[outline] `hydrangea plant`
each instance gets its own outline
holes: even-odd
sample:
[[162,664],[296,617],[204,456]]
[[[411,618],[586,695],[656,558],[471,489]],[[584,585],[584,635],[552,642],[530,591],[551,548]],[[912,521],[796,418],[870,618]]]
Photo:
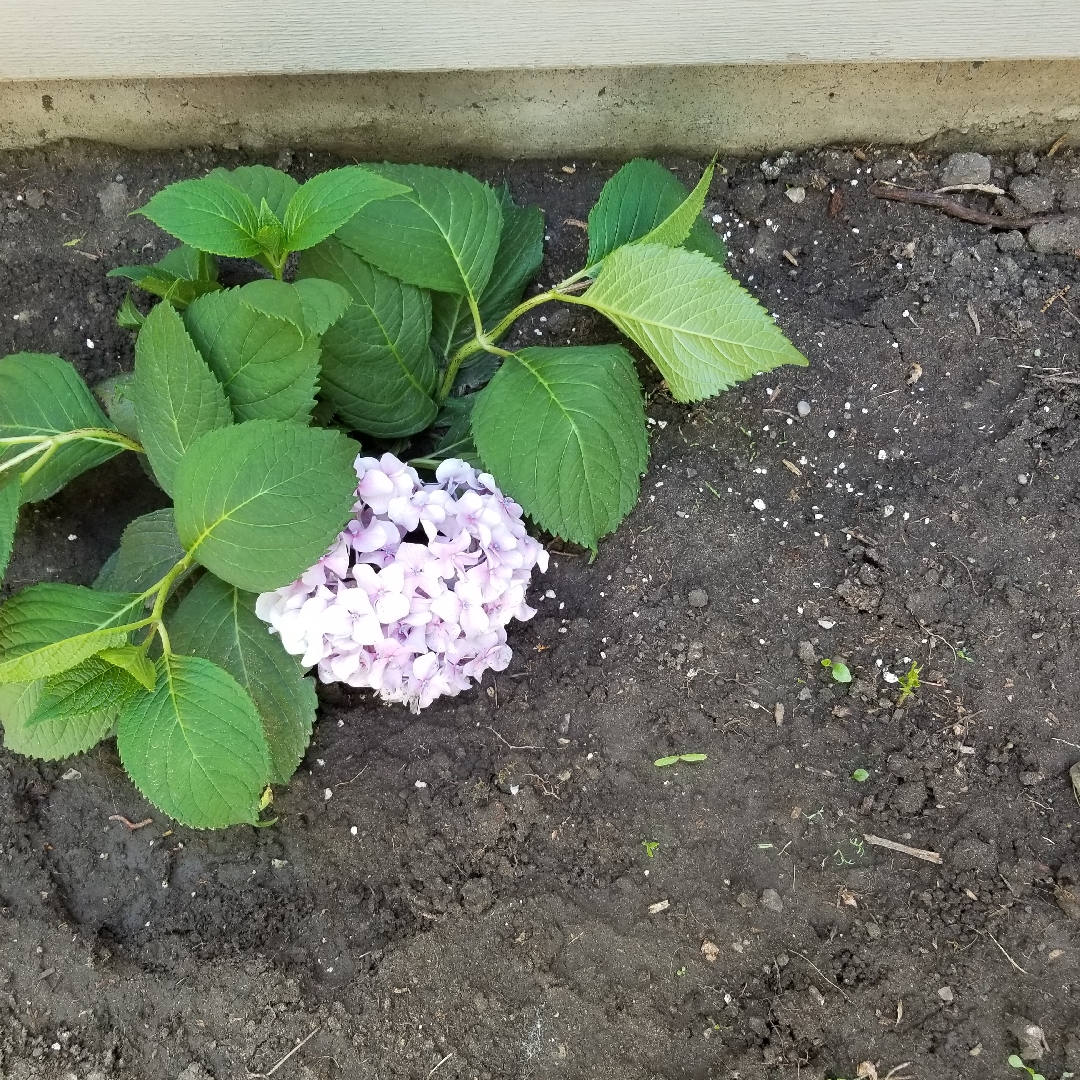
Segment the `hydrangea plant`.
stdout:
[[[554,300],[599,311],[652,362],[677,401],[698,400],[781,364],[806,363],[762,308],[724,269],[724,247],[701,217],[712,166],[691,192],[655,161],[635,160],[609,180],[590,215],[587,265],[563,281],[523,298],[543,259],[543,215],[462,172],[423,166],[372,165],[332,169],[303,183],[266,166],[220,170],[161,189],[140,212],[180,242],[155,264],[112,270],[160,301],[145,314],[129,294],[117,319],[137,333],[134,370],[91,393],[70,364],[53,355],[23,353],[0,359],[0,576],[7,567],[20,506],[48,498],[83,472],[124,451],[138,453],[172,505],[132,521],[92,588],[58,583],[32,585],[0,606],[0,720],[10,749],[48,761],[77,754],[114,734],[123,764],[142,793],[176,820],[200,828],[259,821],[273,785],[286,783],[305,753],[317,707],[310,669],[418,709],[509,661],[505,624],[532,614],[524,598],[531,574],[547,557],[523,521],[592,550],[633,508],[648,455],[644,406],[634,358],[623,345],[505,350],[500,344],[520,315]],[[257,263],[247,283],[228,288],[218,279],[220,257]]]

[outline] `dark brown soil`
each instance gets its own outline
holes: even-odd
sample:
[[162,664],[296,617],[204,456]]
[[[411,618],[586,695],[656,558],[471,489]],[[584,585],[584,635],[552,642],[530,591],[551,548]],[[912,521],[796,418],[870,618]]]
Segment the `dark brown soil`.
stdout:
[[[1067,770],[1080,757],[1077,521],[1080,516],[1080,386],[1050,376],[1077,370],[1077,259],[1043,254],[927,209],[870,199],[867,173],[936,189],[939,163],[904,152],[827,151],[788,160],[774,182],[753,162],[729,162],[708,206],[731,232],[732,266],[811,359],[689,409],[652,390],[652,462],[639,507],[592,564],[578,553],[555,555],[535,620],[513,630],[514,665],[475,693],[431,707],[420,717],[327,687],[315,740],[291,787],[277,794],[275,827],[202,834],[172,826],[133,791],[110,744],[73,761],[44,766],[0,752],[0,1076],[226,1080],[267,1072],[304,1036],[315,1035],[273,1075],[280,1078],[755,1080],[888,1074],[938,1080],[1009,1077],[1017,1022],[1041,1024],[1049,1047],[1038,1067],[1051,1080],[1080,1067],[1079,817]],[[124,216],[161,184],[239,157],[205,151],[150,158],[71,146],[0,160],[0,351],[58,351],[94,381],[131,365],[131,339],[112,322],[124,289],[105,270],[166,247],[149,222]],[[135,462],[116,461],[26,516],[4,593],[44,578],[89,583],[128,520],[159,503]],[[477,164],[549,213],[549,280],[579,266],[587,243],[581,222],[613,165]],[[608,329],[574,311],[543,308],[519,332],[530,343],[611,339]],[[1080,164],[1064,155],[1039,159],[1036,174],[1060,195]],[[886,673],[901,674],[919,663],[923,685],[901,706]],[[941,854],[940,866],[869,844],[868,834]],[[656,768],[654,758],[681,751],[707,753],[703,764]],[[818,660],[843,656],[856,679],[836,685]],[[303,175],[326,161],[300,153],[278,160]],[[997,159],[994,182],[1008,187],[1014,163]],[[133,833],[112,815],[155,821]],[[670,162],[689,180],[700,165]]]

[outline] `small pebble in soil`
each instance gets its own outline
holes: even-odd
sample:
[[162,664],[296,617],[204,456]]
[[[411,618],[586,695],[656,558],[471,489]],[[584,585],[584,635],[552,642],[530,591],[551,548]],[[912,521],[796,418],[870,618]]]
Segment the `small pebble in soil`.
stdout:
[[760,903],[762,907],[777,914],[783,913],[783,901],[778,892],[773,889],[767,889],[762,892],[760,899]]
[[937,992],[938,997],[947,1004],[954,1002],[954,994],[950,986],[947,985],[940,988]]
[[811,407],[809,402],[805,400],[800,400],[797,404],[796,408],[799,416],[804,418],[809,415],[811,411]]
[[1017,481],[1021,486],[1025,486],[1029,483],[1030,479],[1029,475],[1021,473],[1017,477]]
[[689,606],[693,608],[704,608],[708,603],[708,595],[706,591],[700,588],[696,588],[689,591],[687,598]]

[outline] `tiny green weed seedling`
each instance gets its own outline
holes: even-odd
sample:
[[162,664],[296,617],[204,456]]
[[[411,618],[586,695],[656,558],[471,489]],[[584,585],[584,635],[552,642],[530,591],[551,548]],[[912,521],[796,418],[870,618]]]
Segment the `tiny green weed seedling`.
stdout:
[[1007,1059],[1007,1064],[1015,1069],[1019,1069],[1028,1073],[1030,1080],[1045,1080],[1045,1077],[1034,1069],[1026,1064],[1019,1056],[1014,1054]]
[[[500,345],[517,320],[541,305],[557,302],[598,312],[655,364],[673,400],[694,403],[784,364],[807,365],[764,307],[725,270],[725,245],[701,216],[715,166],[709,165],[692,192],[656,161],[636,159],[612,176],[588,216],[589,255],[577,273],[526,297],[544,257],[544,214],[460,171],[416,165],[374,164],[333,169],[301,183],[287,173],[256,164],[169,184],[137,211],[179,242],[154,264],[117,267],[109,273],[142,292],[139,305],[129,292],[117,321],[137,334],[134,372],[111,379],[104,411],[74,367],[56,355],[21,353],[0,359],[0,578],[10,558],[21,505],[49,499],[75,478],[125,451],[140,455],[172,505],[132,521],[92,588],[48,581],[15,594],[0,609],[0,717],[8,750],[53,761],[82,753],[114,734],[125,771],[148,799],[178,822],[201,829],[259,822],[269,784],[286,784],[306,752],[318,706],[310,669],[269,633],[255,599],[290,586],[328,554],[356,507],[359,454],[401,454],[414,469],[433,472],[448,459],[479,466],[537,527],[593,552],[636,504],[649,453],[645,402],[634,358],[624,344],[506,349]],[[218,278],[220,257],[249,261],[247,282],[229,288]],[[704,753],[658,759],[657,766],[705,761]],[[381,637],[389,657],[401,643]]]
[[920,677],[921,667],[914,662],[912,662],[907,672],[897,681],[900,692],[897,702],[898,706],[903,705],[909,697],[913,697],[921,685]]
[[825,658],[820,661],[821,665],[831,672],[833,680],[839,683],[846,684],[852,682],[852,676],[850,671],[846,664],[843,660],[835,658],[831,659]]
[[697,763],[707,760],[707,755],[703,753],[687,753],[685,754],[671,755],[659,758],[654,761],[654,766],[662,768],[674,765],[681,762],[686,763]]
[[867,769],[861,767],[854,770],[851,775],[852,779],[859,783],[865,782],[870,778],[871,774]]
[[647,855],[650,859],[654,858],[655,854],[659,847],[659,842],[654,840],[646,841],[641,842],[645,850]]

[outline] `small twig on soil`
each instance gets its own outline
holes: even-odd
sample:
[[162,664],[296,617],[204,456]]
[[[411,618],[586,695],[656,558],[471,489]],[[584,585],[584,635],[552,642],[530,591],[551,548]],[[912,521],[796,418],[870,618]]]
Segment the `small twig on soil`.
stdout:
[[123,815],[117,814],[109,816],[108,820],[113,821],[118,821],[127,827],[129,831],[135,831],[145,827],[153,823],[153,818],[147,818],[141,821],[133,823]]
[[516,746],[511,744],[493,727],[488,724],[487,729],[497,736],[510,750],[533,750],[537,751],[546,749],[545,747],[529,745]]
[[335,789],[341,786],[347,786],[351,784],[361,777],[367,770],[369,766],[365,765],[362,769],[349,780],[333,785]]
[[959,563],[964,568],[968,575],[974,595],[979,595],[972,576],[969,566],[956,556],[951,554],[950,557]]
[[870,844],[913,856],[922,860],[936,864],[941,865],[944,861],[939,853],[925,849],[919,849],[901,843],[876,836],[872,834],[864,834],[864,839]]
[[794,949],[790,949],[789,951],[800,957],[825,981],[839,992],[846,1000],[850,1002],[851,998],[841,987],[826,976],[808,957]]
[[447,1061],[454,1056],[454,1052],[452,1051],[442,1058],[427,1075],[429,1078]]
[[1014,969],[1026,976],[1029,974],[1012,958],[998,941],[989,931],[985,929],[979,932],[984,933],[997,947],[1002,953]]
[[870,194],[878,198],[932,207],[961,220],[998,229],[1013,230],[1026,229],[1061,215],[1039,215],[1013,219],[972,209],[954,199],[932,192],[891,186],[879,182],[870,189]]
[[291,1050],[266,1072],[253,1072],[246,1069],[248,1080],[266,1080],[270,1077],[322,1029],[322,1025],[314,1029]]
[[999,187],[988,184],[957,184],[936,189],[935,194],[942,194],[954,192],[961,192],[974,191],[997,196],[1006,194],[1005,190]]
[[1032,376],[1044,381],[1066,385],[1080,385],[1080,376],[1065,374],[1056,375],[1054,374],[1036,374]]

